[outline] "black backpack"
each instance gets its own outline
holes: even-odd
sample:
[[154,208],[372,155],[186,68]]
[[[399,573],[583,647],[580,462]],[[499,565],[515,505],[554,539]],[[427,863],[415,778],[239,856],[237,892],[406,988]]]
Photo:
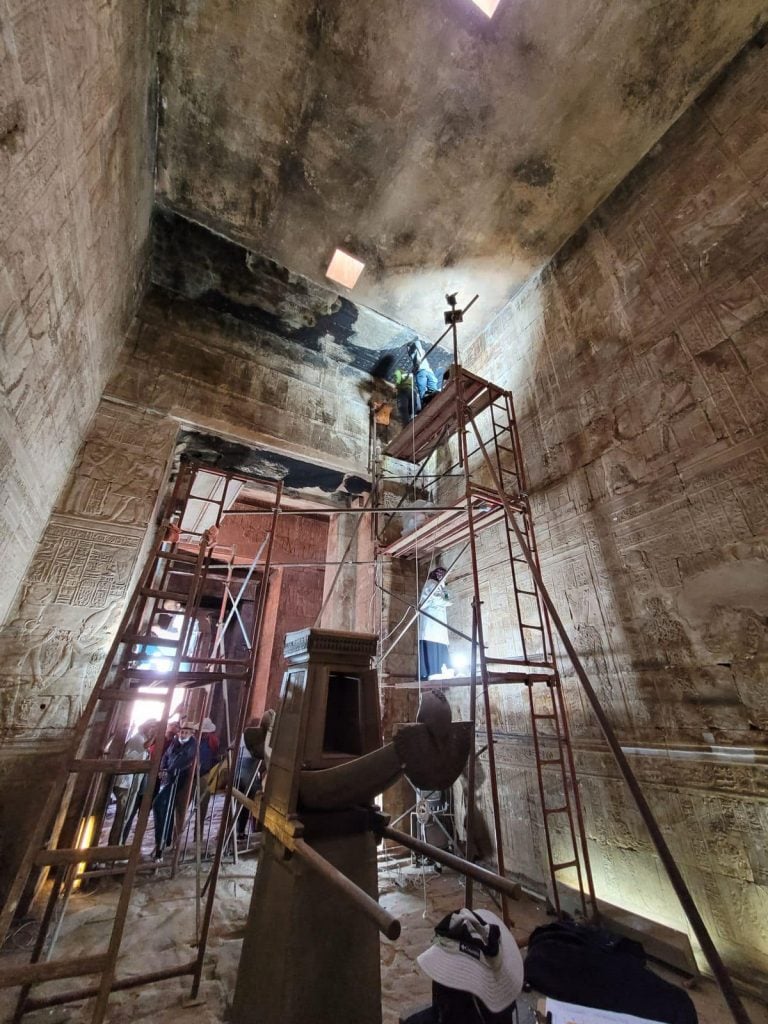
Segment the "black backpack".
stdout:
[[493,1013],[480,1001],[468,993],[441,985],[433,981],[432,987],[433,1005],[404,1019],[403,1024],[515,1024],[518,1020],[515,1003],[499,1013]]
[[646,967],[644,951],[641,944],[615,935],[606,930],[565,920],[537,928],[531,936],[524,965],[526,986],[553,998],[579,1005],[629,1014],[668,1024],[698,1024],[696,1010],[687,992],[659,977]]

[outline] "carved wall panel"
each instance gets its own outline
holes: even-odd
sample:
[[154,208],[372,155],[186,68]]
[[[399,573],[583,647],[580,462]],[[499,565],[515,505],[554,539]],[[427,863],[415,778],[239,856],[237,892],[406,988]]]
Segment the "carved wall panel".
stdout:
[[[754,147],[768,154],[768,137],[761,122],[768,70],[762,50],[747,49],[713,90],[677,123],[648,159],[600,209],[580,234],[473,344],[464,361],[474,371],[509,388],[514,394],[529,477],[543,575],[610,720],[627,748],[654,809],[716,940],[736,972],[768,974],[765,765],[768,761],[768,312],[768,227],[764,180],[754,173]],[[568,663],[563,663],[567,705],[575,738],[596,884],[605,899],[681,928],[682,917],[633,805],[605,750],[595,721]],[[518,686],[494,689],[492,707],[511,869],[544,884],[545,863],[526,702]],[[497,570],[504,557],[500,535],[486,534],[480,548],[487,643],[492,653],[511,654],[511,591]],[[460,573],[453,578],[453,621],[467,631],[471,581]]]
[[102,401],[77,462],[25,575],[16,609],[0,632],[0,728],[8,742],[60,744],[80,715],[124,607],[163,481],[176,430],[168,420]]
[[153,191],[151,135],[154,119],[147,116],[147,97],[153,60],[152,23],[146,4],[131,0],[114,9],[77,5],[62,15],[62,5],[52,0],[4,4],[1,83],[3,136],[0,148],[0,510],[0,624],[6,619],[23,576],[88,428],[140,292]]

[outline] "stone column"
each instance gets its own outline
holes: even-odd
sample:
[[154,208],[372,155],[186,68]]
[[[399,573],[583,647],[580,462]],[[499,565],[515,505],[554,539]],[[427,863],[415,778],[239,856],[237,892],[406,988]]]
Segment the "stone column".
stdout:
[[0,633],[0,737],[0,874],[8,878],[23,842],[24,826],[42,802],[45,783],[60,760],[91,691],[154,532],[152,528],[159,497],[166,475],[177,426],[169,420],[107,401],[101,401],[75,467],[69,477],[18,592],[14,607]]

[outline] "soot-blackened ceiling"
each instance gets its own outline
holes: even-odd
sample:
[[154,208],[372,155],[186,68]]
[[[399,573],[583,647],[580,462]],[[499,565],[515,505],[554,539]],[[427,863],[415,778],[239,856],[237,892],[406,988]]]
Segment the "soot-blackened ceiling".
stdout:
[[176,455],[178,459],[190,460],[200,465],[274,481],[281,480],[287,495],[300,498],[317,497],[344,505],[370,490],[370,482],[364,478],[269,450],[243,444],[199,431],[181,430],[177,440]]
[[569,0],[502,0],[491,22],[468,0],[248,0],[177,0],[164,6],[160,69],[159,198],[310,280],[321,283],[333,248],[339,244],[367,262],[353,299],[431,337],[439,333],[442,295],[459,289],[461,302],[481,293],[467,329],[480,329],[530,274],[547,260],[647,151],[682,110],[757,27],[766,10],[763,0]]
[[[383,378],[391,377],[395,367],[407,368],[410,364],[406,347],[418,336],[411,330],[324,287],[315,284],[238,243],[170,210],[156,207],[153,218],[153,253],[152,280],[155,285],[253,329],[255,343],[263,343],[264,332],[294,343],[313,353],[337,359],[341,364]],[[445,369],[451,357],[445,349],[436,349],[429,358],[436,373]],[[434,309],[438,318],[443,302]]]

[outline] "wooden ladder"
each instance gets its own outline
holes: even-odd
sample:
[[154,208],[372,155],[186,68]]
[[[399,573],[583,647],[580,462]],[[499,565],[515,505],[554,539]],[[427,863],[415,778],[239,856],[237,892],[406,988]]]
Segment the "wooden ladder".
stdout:
[[[142,851],[163,753],[163,740],[178,687],[192,689],[230,680],[244,681],[235,743],[240,743],[261,627],[266,586],[261,586],[248,659],[223,658],[221,642],[208,658],[197,655],[194,624],[212,563],[215,535],[185,528],[183,522],[190,499],[215,506],[214,524],[218,529],[226,506],[231,480],[244,478],[218,472],[225,481],[219,497],[202,497],[193,493],[197,472],[214,470],[182,463],[162,526],[74,734],[65,766],[50,788],[0,915],[0,944],[5,938],[21,901],[33,883],[38,893],[47,881],[49,889],[29,963],[0,969],[0,988],[20,988],[13,1024],[34,1009],[95,996],[91,1021],[101,1024],[111,992],[158,980],[199,973],[206,942],[210,913],[194,960],[162,970],[118,980],[116,970],[133,888],[141,866]],[[52,959],[53,947],[70,897],[78,880],[88,877],[90,865],[97,865],[93,873],[120,876],[119,891],[107,948],[96,956],[72,959]],[[163,682],[163,708],[151,757],[143,762],[109,756],[120,710],[138,697],[138,688],[154,681]],[[124,845],[98,846],[98,835],[92,835],[113,776],[120,774],[143,775],[146,779],[132,839]],[[49,981],[95,975],[99,983],[39,999],[30,997],[31,986]],[[178,638],[169,640],[152,634],[160,615],[168,613],[168,601],[181,619]],[[263,572],[267,579],[282,485],[269,480],[276,494]],[[153,670],[148,647],[166,648],[172,666]],[[226,828],[226,808],[219,830]],[[216,874],[222,857],[219,843]],[[208,878],[214,888],[216,877]]]

